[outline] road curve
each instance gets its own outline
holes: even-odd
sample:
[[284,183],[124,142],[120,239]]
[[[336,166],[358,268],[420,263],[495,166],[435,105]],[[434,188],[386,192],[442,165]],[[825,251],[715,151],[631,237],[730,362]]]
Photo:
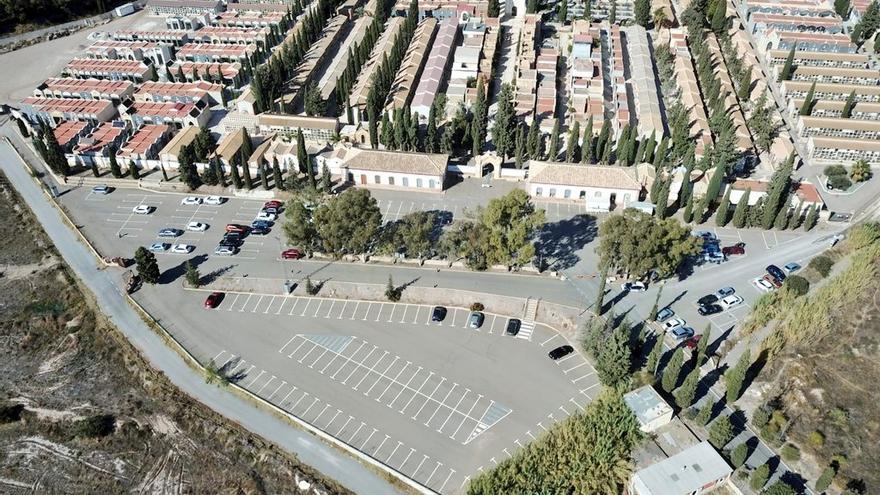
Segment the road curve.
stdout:
[[0,140],[0,166],[9,180],[33,212],[56,247],[76,275],[92,292],[100,309],[154,368],[160,370],[182,391],[213,410],[285,450],[297,455],[300,461],[316,469],[354,492],[374,495],[401,495],[400,491],[367,467],[312,435],[297,428],[225,389],[206,383],[202,375],[188,366],[181,356],[169,348],[159,336],[144,323],[119,290],[116,280],[110,271],[98,270],[95,258],[63,220],[59,213],[31,177],[20,157],[6,140]]

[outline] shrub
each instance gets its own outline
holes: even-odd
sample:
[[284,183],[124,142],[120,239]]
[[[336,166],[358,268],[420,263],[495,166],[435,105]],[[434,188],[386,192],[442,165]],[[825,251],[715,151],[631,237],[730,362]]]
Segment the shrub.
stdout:
[[769,478],[770,473],[770,469],[767,464],[763,464],[753,471],[752,475],[750,476],[749,483],[750,487],[754,490],[757,491],[761,490],[766,483]]
[[316,295],[319,291],[320,287],[313,284],[309,276],[306,277],[305,286],[305,290],[308,295],[312,295],[312,296]]
[[200,285],[200,279],[201,279],[199,270],[188,260],[185,265],[185,278],[188,285],[197,289]]
[[784,282],[784,286],[788,288],[791,292],[798,296],[801,296],[805,294],[809,291],[810,284],[806,279],[798,275],[791,275],[786,278]]
[[99,414],[80,420],[75,423],[75,430],[77,436],[92,438],[103,437],[113,433],[115,426],[115,416],[107,414]]
[[828,184],[835,190],[847,190],[852,186],[852,182],[845,173],[844,175],[835,175],[827,177]]
[[821,255],[815,257],[809,262],[808,267],[813,269],[823,277],[827,277],[830,272],[834,262],[832,259],[825,255]]
[[766,406],[763,406],[756,409],[752,416],[751,421],[752,425],[759,429],[763,428],[770,420],[770,415],[772,411]]
[[396,287],[393,282],[391,275],[389,276],[385,292],[385,296],[389,301],[394,302],[398,302],[401,297],[401,290]]
[[820,431],[816,430],[811,433],[808,438],[809,442],[814,448],[818,448],[822,447],[825,443],[825,435]]
[[21,418],[21,414],[24,409],[24,404],[14,404],[5,402],[0,405],[0,424],[4,424],[19,421]]
[[473,311],[483,311],[485,308],[483,304],[479,302],[475,302],[470,305],[470,310]]
[[853,181],[859,182],[863,182],[869,180],[872,176],[870,166],[866,160],[859,160],[853,165],[851,169],[850,176]]
[[795,461],[800,459],[800,451],[798,447],[790,443],[786,443],[781,450],[781,455],[785,461]]
[[843,175],[844,176],[848,175],[846,168],[842,165],[830,165],[826,166],[823,172],[829,178],[833,176],[839,176]]
[[695,418],[695,420],[699,425],[704,426],[708,423],[711,418],[714,403],[710,401],[706,401],[706,402],[699,410]]
[[744,464],[748,457],[749,452],[749,448],[745,441],[738,445],[731,451],[730,458],[731,463],[735,468],[739,468]]
[[836,475],[836,470],[831,466],[829,466],[824,469],[822,473],[815,483],[815,488],[817,492],[821,492],[826,490],[831,484],[833,480]]
[[734,435],[733,428],[729,416],[721,416],[709,427],[709,441],[717,448],[721,448],[731,441]]

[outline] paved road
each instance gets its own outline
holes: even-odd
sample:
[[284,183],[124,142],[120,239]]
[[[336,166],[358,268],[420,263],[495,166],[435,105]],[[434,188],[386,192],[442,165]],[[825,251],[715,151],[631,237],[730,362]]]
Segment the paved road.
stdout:
[[94,258],[73,232],[64,223],[62,219],[30,177],[19,157],[6,141],[0,144],[0,165],[10,181],[33,211],[47,233],[71,268],[93,293],[102,312],[112,319],[118,328],[154,367],[163,371],[178,388],[224,416],[298,456],[300,460],[339,482],[353,491],[361,493],[395,495],[401,493],[377,474],[341,452],[269,413],[254,407],[251,403],[225,390],[205,383],[204,378],[188,366],[179,355],[172,351],[158,335],[148,328],[128,304],[118,288],[118,280],[111,271],[97,270]]

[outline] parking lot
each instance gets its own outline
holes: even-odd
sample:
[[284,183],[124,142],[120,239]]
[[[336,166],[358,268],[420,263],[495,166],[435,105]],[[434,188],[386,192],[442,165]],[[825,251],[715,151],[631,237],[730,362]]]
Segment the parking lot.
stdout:
[[547,351],[566,342],[553,331],[540,325],[525,327],[515,338],[504,334],[507,316],[487,314],[481,329],[468,328],[466,310],[451,308],[443,322],[431,321],[431,306],[243,293],[227,293],[215,310],[202,310],[205,291],[186,291],[175,285],[144,288],[136,297],[151,313],[167,316],[169,330],[203,361],[212,360],[223,372],[241,386],[386,465],[440,493],[460,493],[470,478],[504,459],[553,424],[580,409],[599,393],[600,385],[594,370],[578,352],[554,362],[547,357]]

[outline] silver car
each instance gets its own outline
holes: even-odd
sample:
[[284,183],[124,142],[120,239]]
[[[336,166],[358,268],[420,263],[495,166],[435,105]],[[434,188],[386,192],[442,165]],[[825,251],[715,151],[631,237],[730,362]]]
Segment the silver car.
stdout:
[[468,327],[474,329],[478,329],[482,326],[485,317],[483,313],[478,311],[475,311],[470,314],[468,321]]

